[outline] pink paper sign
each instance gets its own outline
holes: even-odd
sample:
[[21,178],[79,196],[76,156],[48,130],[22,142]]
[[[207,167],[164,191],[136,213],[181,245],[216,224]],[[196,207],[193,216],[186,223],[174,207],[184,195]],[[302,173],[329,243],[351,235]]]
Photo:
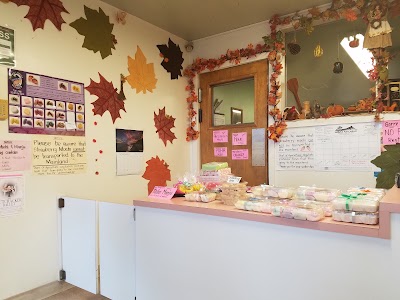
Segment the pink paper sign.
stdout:
[[237,150],[232,150],[232,160],[247,160],[248,158],[248,149],[235,149]]
[[214,147],[214,156],[217,157],[227,157],[227,147]]
[[241,132],[239,133],[232,133],[232,145],[247,145],[247,132]]
[[228,142],[228,130],[217,130],[213,131],[213,143],[224,143]]
[[148,197],[151,198],[156,199],[171,200],[174,195],[177,189],[177,188],[170,187],[156,186],[155,186],[153,190]]
[[32,157],[31,158],[30,141],[22,141],[2,140],[0,143],[0,171],[24,171],[30,169]]
[[382,126],[383,144],[385,145],[389,145],[393,144],[400,143],[400,121],[398,120],[394,120],[392,121],[384,121],[382,122]]

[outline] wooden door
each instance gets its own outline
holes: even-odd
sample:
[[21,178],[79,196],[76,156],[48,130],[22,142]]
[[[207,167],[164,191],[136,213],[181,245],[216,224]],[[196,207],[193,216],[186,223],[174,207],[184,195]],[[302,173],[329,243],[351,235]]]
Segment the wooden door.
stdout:
[[[264,60],[202,74],[200,76],[200,86],[202,93],[202,97],[200,107],[202,110],[202,121],[200,125],[200,137],[201,163],[216,161],[222,162],[227,161],[234,175],[242,177],[242,181],[247,181],[249,185],[256,185],[264,183],[268,183],[268,178],[267,141],[265,144],[265,166],[253,166],[252,159],[252,129],[261,128],[266,130],[267,126],[267,114],[268,64],[267,60]],[[213,87],[238,81],[242,81],[250,78],[254,78],[254,117],[252,122],[236,122],[239,118],[233,115],[235,111],[240,114],[240,109],[231,108],[232,115],[216,113],[215,116],[215,122],[213,122],[213,116],[215,112],[213,107],[216,102],[213,95]],[[218,130],[227,130],[228,134],[228,142],[222,143],[213,143],[213,133]],[[232,133],[247,133],[247,145],[232,145]],[[233,159],[232,154],[232,150],[247,150],[248,152],[248,159]],[[227,157],[215,156],[214,151],[215,147],[227,148]],[[225,116],[225,125],[221,125],[221,115]],[[230,124],[232,120],[235,120],[234,124]]]

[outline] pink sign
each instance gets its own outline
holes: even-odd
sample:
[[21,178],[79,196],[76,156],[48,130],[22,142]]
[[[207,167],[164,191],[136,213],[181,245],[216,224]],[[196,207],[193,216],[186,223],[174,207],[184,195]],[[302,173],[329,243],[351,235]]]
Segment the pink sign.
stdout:
[[30,142],[28,141],[22,141],[2,140],[0,143],[0,171],[22,171],[29,170],[31,165],[31,159],[32,159],[31,155]]
[[170,187],[156,186],[155,186],[153,190],[148,197],[151,198],[155,199],[170,200],[174,195],[177,189],[177,188]]
[[213,143],[227,143],[228,141],[228,130],[214,130],[213,133]]
[[232,133],[232,145],[247,145],[247,132],[241,132],[239,133]]
[[382,129],[383,143],[384,145],[388,145],[400,143],[400,121],[398,120],[395,120],[391,121],[383,121],[382,124]]
[[235,149],[237,150],[232,150],[232,160],[247,160],[248,158],[248,149]]
[[219,157],[227,157],[227,147],[214,147],[214,156]]

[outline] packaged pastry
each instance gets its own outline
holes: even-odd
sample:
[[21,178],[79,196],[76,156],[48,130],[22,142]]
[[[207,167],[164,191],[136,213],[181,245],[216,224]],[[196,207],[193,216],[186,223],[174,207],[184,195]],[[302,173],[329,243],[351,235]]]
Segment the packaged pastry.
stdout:
[[221,192],[219,195],[220,200],[225,204],[228,205],[233,205],[239,200],[247,199],[247,182],[243,182],[239,183],[223,183],[221,186]]
[[289,205],[293,208],[292,212],[295,219],[312,221],[319,221],[323,219],[326,215],[324,210],[322,209],[322,205],[318,204],[321,203],[325,203],[323,202],[312,201],[306,200],[296,200],[294,201],[290,201]]
[[359,193],[375,195],[383,197],[385,195],[386,191],[385,189],[374,188],[358,187],[352,187],[347,190],[347,193]]
[[339,211],[335,210],[334,212],[333,210],[332,218],[334,221],[351,223],[364,224],[371,225],[375,225],[379,223],[379,218],[378,213],[365,213],[359,212],[343,211]]
[[210,162],[208,163],[202,164],[202,170],[214,171],[219,170],[224,168],[228,168],[228,163],[226,162]]
[[361,212],[369,212],[371,213],[379,211],[379,205],[380,197],[375,195],[355,194],[342,194],[341,196],[332,201],[332,205],[334,210],[352,211]]
[[206,192],[207,193],[197,192],[191,192],[193,193],[189,193],[185,194],[185,200],[189,201],[202,202],[206,202],[206,203],[210,202],[215,201],[216,197],[216,193],[212,193]]
[[258,185],[260,186],[255,186],[251,188],[251,192],[257,197],[258,196],[267,197],[268,195],[268,189],[272,187],[273,186],[267,185]]
[[283,199],[291,199],[294,195],[294,190],[293,188],[289,188],[275,187],[271,186],[267,191],[269,197]]
[[300,186],[296,191],[296,197],[299,199],[311,200],[327,202],[327,201],[331,201],[336,198],[340,194],[340,190],[334,189],[329,189],[321,188],[306,186]]

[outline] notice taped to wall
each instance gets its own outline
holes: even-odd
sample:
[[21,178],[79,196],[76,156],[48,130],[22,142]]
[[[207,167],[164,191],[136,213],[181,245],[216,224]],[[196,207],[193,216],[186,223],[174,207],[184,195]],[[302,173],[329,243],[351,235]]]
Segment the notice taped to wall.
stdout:
[[48,136],[42,136],[32,140],[32,154],[33,152],[32,165],[33,173],[37,175],[64,175],[84,173],[86,172],[87,163],[86,156],[86,145],[85,138],[81,137],[55,136],[52,137]]
[[0,198],[0,217],[5,217],[19,214],[23,211],[25,199],[24,198],[25,191],[24,190],[24,177],[21,175],[7,175],[5,176],[0,176],[0,185],[1,189]]
[[30,141],[20,141],[4,140],[0,140],[0,171],[24,171],[30,169],[31,162]]

